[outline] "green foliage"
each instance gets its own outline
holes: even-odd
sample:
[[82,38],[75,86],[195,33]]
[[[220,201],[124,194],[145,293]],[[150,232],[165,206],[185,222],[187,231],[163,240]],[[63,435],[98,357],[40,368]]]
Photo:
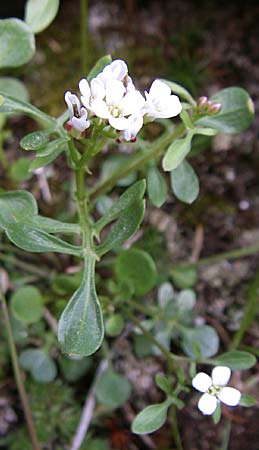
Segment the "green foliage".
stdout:
[[[44,252],[48,251],[65,253],[75,255],[80,255],[81,251],[80,247],[72,245],[42,230],[44,228],[52,232],[66,232],[66,228],[71,233],[72,224],[67,224],[46,218],[41,218],[37,214],[38,210],[36,201],[30,193],[25,191],[17,191],[15,192],[5,192],[0,194],[0,226],[6,233],[10,240],[22,249],[33,252]],[[75,227],[74,231],[77,231]]]
[[109,336],[114,337],[119,335],[122,331],[124,327],[124,320],[121,314],[117,313],[118,314],[114,314],[110,315],[106,321],[105,326],[106,334]]
[[230,87],[223,90],[214,95],[210,100],[214,103],[220,103],[221,107],[220,112],[214,115],[204,117],[198,120],[195,124],[207,127],[212,128],[224,133],[238,133],[250,126],[254,117],[254,106],[248,94],[244,89],[236,87]]
[[104,67],[112,62],[112,59],[110,55],[105,55],[96,62],[96,63],[89,73],[87,77],[88,81],[92,81],[90,80],[96,76],[96,75],[104,69]]
[[59,360],[59,366],[61,370],[63,376],[65,380],[71,383],[74,383],[81,379],[90,369],[92,365],[92,360],[90,357],[86,357],[73,359],[66,357],[62,355]]
[[29,98],[29,95],[26,87],[23,82],[15,78],[11,77],[2,77],[4,76],[0,77],[0,92],[4,93],[5,94],[10,95],[22,101],[27,102],[28,102]]
[[53,361],[43,349],[39,349],[28,348],[20,353],[19,360],[20,366],[24,369],[30,371],[31,375],[36,382],[43,383],[49,383],[54,380],[57,374],[57,370],[55,362]]
[[30,166],[30,170],[33,171],[41,167],[43,167],[49,164],[55,160],[62,152],[67,151],[67,144],[68,140],[71,140],[68,138],[58,138],[44,145],[38,149],[37,150],[36,158],[32,161]]
[[56,120],[52,118],[46,114],[30,104],[17,98],[14,96],[10,96],[4,93],[6,92],[0,92],[3,99],[0,103],[0,113],[16,114],[23,114],[28,116],[32,118],[48,128],[49,127],[54,128],[56,124]]
[[10,169],[10,177],[17,182],[29,180],[33,175],[29,170],[30,169],[31,161],[27,158],[19,158],[13,163]]
[[145,192],[146,185],[145,180],[140,180],[135,183],[124,192],[112,205],[106,212],[103,217],[96,222],[94,226],[95,231],[98,235],[102,228],[120,216],[122,212],[129,209],[137,200],[141,200]]
[[167,194],[167,186],[165,180],[158,169],[157,170],[156,166],[152,165],[152,166],[148,168],[147,175],[147,190],[149,198],[152,204],[157,207],[160,207],[165,203]]
[[159,404],[150,405],[140,412],[135,418],[132,424],[132,432],[136,434],[148,434],[153,432],[160,428],[165,422],[167,418],[167,412],[169,407],[168,402],[164,402]]
[[96,386],[96,395],[99,402],[108,407],[112,409],[115,409],[123,405],[128,399],[131,391],[131,387],[127,379],[121,375],[115,372],[111,369],[107,369],[106,371],[101,374],[97,381]]
[[25,11],[25,21],[30,28],[34,34],[36,34],[42,31],[47,28],[54,19],[58,11],[59,5],[59,0],[27,0]]
[[32,32],[25,22],[15,18],[7,19],[0,20],[0,68],[11,67],[17,67],[22,65],[26,63],[31,59],[34,54],[35,50],[35,41],[34,36]]
[[179,266],[178,267],[174,267],[171,271],[171,276],[174,283],[176,287],[184,289],[193,287],[196,283],[198,278],[197,271],[196,267]]
[[215,366],[220,365],[229,367],[232,370],[245,370],[250,368],[254,366],[256,362],[256,358],[251,354],[245,351],[231,351],[222,354],[218,356],[212,360],[209,360],[209,363],[215,365]]
[[183,333],[183,344],[182,342],[184,352],[189,356],[195,358],[197,357],[208,358],[215,355],[218,351],[219,347],[219,338],[215,330],[210,326],[206,325],[202,325],[194,328],[188,329],[186,328]]
[[246,394],[242,394],[241,398],[239,402],[239,405],[245,407],[250,407],[256,405],[257,402],[255,398],[251,396]]
[[36,322],[41,318],[43,310],[43,300],[40,291],[36,287],[27,285],[19,288],[15,291],[11,298],[11,304],[12,312],[15,318],[24,324],[28,324]]
[[115,264],[115,270],[117,275],[120,280],[125,281],[133,285],[134,290],[136,295],[143,295],[154,287],[157,277],[157,273],[155,264],[153,260],[149,254],[141,250],[132,248],[127,250],[122,251],[116,259]]
[[109,251],[118,248],[126,240],[133,235],[140,225],[142,221],[144,216],[145,206],[145,200],[136,200],[131,206],[123,210],[118,220],[115,224],[111,229],[107,237],[102,244],[96,247],[96,251],[98,256],[102,256]]
[[186,203],[190,204],[194,202],[197,198],[199,194],[199,182],[198,178],[190,164],[184,159],[179,166],[170,172],[172,190],[176,197],[180,200]]
[[78,289],[73,295],[62,314],[59,321],[58,333],[58,337],[62,351],[68,355],[83,356],[88,356],[95,352],[101,345],[103,338],[104,330],[102,314],[95,287],[95,256],[90,254],[85,260],[85,267],[82,281]]
[[168,148],[165,154],[162,162],[163,168],[166,171],[172,171],[178,167],[191,150],[191,144],[193,136],[193,131],[189,131],[185,137],[180,139],[175,140]]
[[40,149],[48,143],[50,134],[52,133],[52,132],[51,128],[50,130],[45,130],[33,132],[28,134],[23,137],[20,143],[20,145],[23,149],[27,151],[32,151],[30,150],[36,151]]

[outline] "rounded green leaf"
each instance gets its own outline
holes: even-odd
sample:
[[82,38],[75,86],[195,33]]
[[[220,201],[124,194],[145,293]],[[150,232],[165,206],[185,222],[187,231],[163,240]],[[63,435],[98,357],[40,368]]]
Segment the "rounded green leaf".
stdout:
[[98,380],[96,384],[96,396],[99,402],[110,408],[114,409],[119,407],[123,405],[128,399],[131,391],[131,387],[127,379],[119,374],[108,368],[106,371],[102,373]]
[[184,332],[182,346],[185,353],[189,356],[195,358],[200,356],[203,358],[208,358],[214,355],[218,352],[219,344],[219,338],[215,330],[211,326],[205,325],[204,325],[189,329],[187,327]]
[[117,275],[120,280],[124,280],[130,282],[134,287],[136,295],[143,295],[154,287],[157,277],[157,273],[155,264],[152,258],[149,254],[142,250],[131,248],[127,250],[122,251],[116,259],[115,266],[115,270]]
[[72,383],[77,381],[85,375],[91,367],[92,363],[92,361],[90,357],[88,357],[73,359],[62,356],[59,362],[60,367],[63,377],[64,375],[65,380]]
[[124,325],[124,320],[121,314],[117,313],[112,315],[106,320],[105,327],[107,335],[112,337],[117,336],[122,332]]
[[11,306],[14,317],[20,321],[24,323],[28,324],[36,322],[41,319],[43,307],[43,302],[42,297],[40,291],[36,287],[27,285],[19,288],[14,292],[11,298]]
[[164,424],[166,420],[167,416],[168,405],[164,402],[165,403],[151,405],[147,407],[138,414],[135,418],[132,424],[131,428],[133,433],[138,434],[148,434],[153,432],[160,428]]
[[25,12],[25,21],[29,26],[33,32],[35,34],[40,32],[47,28],[49,24],[53,21],[58,11],[59,5],[59,0],[27,0]]
[[174,283],[178,288],[183,289],[193,287],[197,281],[198,277],[197,274],[197,270],[195,267],[191,267],[183,266],[181,267],[180,266],[173,268],[171,271],[171,276]]
[[254,105],[249,95],[244,89],[237,87],[229,87],[219,92],[210,99],[214,103],[220,103],[221,107],[220,111],[214,115],[207,116],[198,120],[196,125],[214,128],[224,133],[237,133],[242,131],[249,127],[254,118]]
[[245,351],[231,351],[229,352],[223,353],[222,355],[218,356],[212,360],[209,360],[210,364],[217,365],[227,366],[228,367],[232,370],[245,370],[251,368],[256,363],[256,359],[255,356]]
[[56,364],[54,362],[47,354],[44,350],[40,349],[27,349],[20,354],[19,358],[19,362],[22,368],[29,370],[31,374],[35,381],[42,383],[48,383],[54,380],[56,376],[57,372]]
[[172,190],[175,196],[180,200],[186,203],[190,204],[194,202],[198,196],[199,192],[199,181],[193,169],[189,163],[185,159],[177,168],[170,173],[171,183]]
[[164,178],[159,171],[156,166],[152,166],[148,169],[147,176],[147,190],[149,198],[151,202],[154,206],[159,207],[163,205],[166,200],[167,192],[167,186]]
[[35,51],[35,41],[34,36],[31,30],[26,23],[21,20],[14,18],[6,19],[0,20],[0,68],[11,67],[17,67],[22,65],[29,61],[32,57]]
[[0,92],[5,93],[21,100],[25,102],[29,100],[29,96],[28,92],[24,83],[19,80],[15,78],[9,77],[0,77]]
[[31,161],[29,158],[19,158],[12,163],[10,170],[10,177],[14,180],[18,182],[24,181],[29,179],[34,175],[28,170],[30,169]]

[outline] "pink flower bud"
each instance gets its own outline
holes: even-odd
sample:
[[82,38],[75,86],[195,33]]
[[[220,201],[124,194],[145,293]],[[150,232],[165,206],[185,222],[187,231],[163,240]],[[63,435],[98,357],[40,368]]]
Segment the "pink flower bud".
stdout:
[[209,106],[208,111],[208,113],[211,114],[215,114],[219,112],[221,108],[221,104],[219,103],[213,103]]
[[203,96],[199,98],[197,104],[198,102],[198,106],[201,108],[202,108],[206,107],[208,102],[208,98],[205,96]]

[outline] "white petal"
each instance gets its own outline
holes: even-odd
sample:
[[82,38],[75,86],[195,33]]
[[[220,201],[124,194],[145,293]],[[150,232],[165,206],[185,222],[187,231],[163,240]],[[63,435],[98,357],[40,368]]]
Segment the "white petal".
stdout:
[[145,103],[145,99],[144,98],[140,92],[136,90],[132,90],[123,97],[119,105],[123,115],[129,115],[138,113],[141,110]]
[[76,106],[78,114],[80,114],[80,103],[78,97],[74,94],[73,94],[69,91],[68,90],[65,94],[65,101],[67,104],[70,116],[70,120],[74,115],[74,105]]
[[129,122],[127,118],[123,117],[115,118],[112,116],[110,116],[109,119],[109,124],[114,128],[117,130],[124,130],[128,128],[129,124]]
[[89,99],[91,94],[90,89],[90,87],[88,81],[85,79],[81,79],[79,82],[79,88],[81,95],[87,99]]
[[122,136],[122,138],[126,140],[126,141],[130,141],[131,139],[135,138],[140,129],[142,128],[143,124],[143,117],[141,116],[130,116],[128,119],[129,124],[127,129],[124,130]]
[[196,389],[201,392],[205,392],[213,385],[211,377],[205,373],[201,372],[200,372],[193,378],[192,382],[192,386]]
[[110,113],[107,105],[105,101],[96,99],[97,100],[93,100],[91,104],[91,109],[96,116],[104,119],[108,119],[110,117]]
[[87,111],[85,108],[81,108],[81,116],[80,118],[74,117],[71,119],[71,123],[74,128],[81,132],[82,132],[90,126],[90,122],[91,121],[87,120]]
[[217,404],[218,402],[216,397],[211,395],[207,393],[206,393],[202,395],[198,403],[198,409],[205,415],[212,415],[215,411],[217,407]]
[[150,88],[149,94],[154,98],[161,97],[159,98],[166,96],[170,96],[171,92],[171,90],[169,86],[168,86],[163,82],[159,80],[155,80],[152,84]]
[[224,366],[216,366],[212,371],[212,375],[213,384],[217,386],[223,386],[227,385],[231,375],[231,371],[228,367]]
[[166,101],[166,103],[165,108],[159,113],[161,114],[156,117],[164,118],[168,118],[177,116],[181,112],[182,108],[181,102],[180,102],[179,98],[175,95],[171,95]]
[[100,99],[102,100],[104,98],[105,94],[105,87],[103,83],[100,79],[94,78],[93,78],[90,83],[91,90],[91,94],[93,98]]
[[238,405],[239,402],[241,397],[241,393],[237,389],[230,387],[223,387],[218,397],[222,402],[229,406],[234,406]]
[[114,60],[110,65],[110,68],[113,75],[115,79],[121,81],[124,79],[128,72],[128,69],[126,64],[123,60],[117,59],[118,60]]
[[124,95],[126,90],[122,82],[121,82],[117,80],[108,80],[106,84],[106,100],[107,104],[112,105],[117,105],[121,100]]

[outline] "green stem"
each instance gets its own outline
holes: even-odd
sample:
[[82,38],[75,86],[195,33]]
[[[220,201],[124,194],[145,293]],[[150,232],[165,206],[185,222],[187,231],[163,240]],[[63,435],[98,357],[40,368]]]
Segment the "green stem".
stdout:
[[176,407],[174,406],[172,406],[170,410],[170,414],[172,429],[173,436],[174,440],[177,450],[183,450],[178,424],[177,416],[176,411]]
[[185,263],[181,263],[174,266],[174,268],[179,268],[200,267],[205,266],[209,264],[213,264],[224,259],[236,259],[258,253],[259,251],[259,243],[254,245],[221,253],[220,254],[209,256],[211,257],[202,258],[195,262]]
[[87,21],[88,11],[88,1],[86,0],[80,0],[80,25],[81,47],[81,64],[83,76],[86,76],[88,67],[88,57],[87,53],[88,51],[87,47],[88,31]]
[[3,315],[6,327],[8,344],[10,352],[14,373],[16,382],[24,413],[32,445],[33,450],[40,450],[40,446],[37,437],[34,426],[30,407],[28,399],[22,379],[22,375],[19,367],[17,354],[15,344],[13,338],[12,332],[8,310],[6,302],[4,295],[0,291],[0,298],[2,306]]
[[144,153],[139,151],[134,156],[128,163],[128,164],[120,168],[116,173],[111,175],[108,179],[102,181],[98,184],[90,191],[89,196],[91,201],[100,195],[112,189],[118,180],[125,177],[130,173],[136,170],[142,168],[150,160],[161,155],[165,149],[173,140],[182,135],[185,130],[184,124],[181,124],[176,127],[174,131],[169,134],[163,135],[152,144],[150,146]]
[[230,350],[236,350],[239,346],[246,331],[255,317],[257,312],[258,293],[259,285],[259,270],[257,274],[252,281],[249,286],[247,294],[248,300],[242,320],[240,326],[238,330],[235,334],[233,338],[232,342],[230,346]]
[[29,272],[38,276],[42,278],[43,277],[47,277],[47,279],[53,278],[51,276],[51,272],[48,270],[43,268],[43,267],[39,268],[35,265],[28,263],[24,261],[18,260],[15,256],[11,255],[4,254],[0,255],[0,261],[11,263],[17,267],[25,271],[25,272]]

